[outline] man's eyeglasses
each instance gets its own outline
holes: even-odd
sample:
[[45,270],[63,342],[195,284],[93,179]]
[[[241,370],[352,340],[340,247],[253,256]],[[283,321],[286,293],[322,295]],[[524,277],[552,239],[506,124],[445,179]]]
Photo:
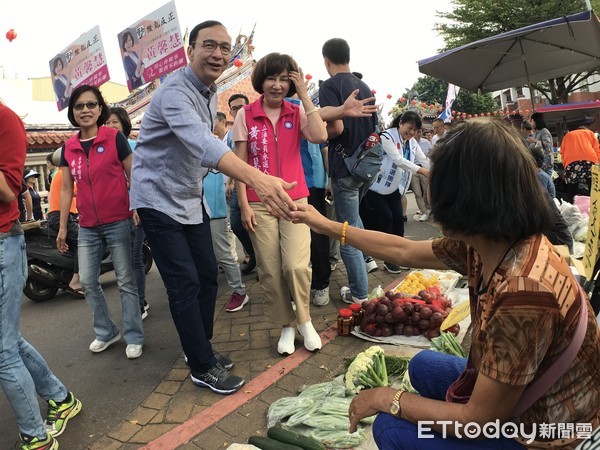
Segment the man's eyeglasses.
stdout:
[[89,101],[91,102],[82,103],[78,103],[73,106],[73,109],[78,111],[82,111],[84,107],[87,107],[88,110],[92,110],[96,108],[98,106],[98,102]]
[[233,112],[237,111],[243,108],[245,106],[243,105],[235,105],[237,106],[232,106],[231,105],[230,110]]
[[[220,43],[220,44],[213,40],[204,40],[201,45],[204,50],[210,53],[214,52],[218,47],[220,48],[222,55],[230,55],[232,50],[231,44],[227,43]],[[196,42],[195,40],[191,45],[194,46]]]

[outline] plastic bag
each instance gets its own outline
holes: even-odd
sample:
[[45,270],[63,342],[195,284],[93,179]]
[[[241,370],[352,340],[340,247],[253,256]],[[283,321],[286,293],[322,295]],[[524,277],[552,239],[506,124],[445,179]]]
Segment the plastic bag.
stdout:
[[325,396],[341,397],[345,397],[346,393],[346,389],[344,385],[340,382],[336,381],[327,382],[310,385],[300,392],[299,397],[307,397],[313,399],[314,401],[318,401],[322,400]]
[[378,285],[377,287],[372,290],[372,291],[368,296],[368,300],[370,300],[374,298],[378,298],[384,296],[385,294],[381,285]]
[[590,203],[590,197],[588,196],[584,196],[576,195],[574,198],[574,203],[578,208],[582,214],[589,215]]
[[364,431],[359,427],[355,433],[349,433],[348,430],[331,430],[315,429],[311,432],[310,436],[324,444],[328,448],[339,448],[343,449],[357,447],[365,439],[366,435]]
[[270,405],[267,413],[268,427],[271,427],[275,425],[285,418],[291,416],[300,411],[308,409],[315,403],[313,399],[309,397],[284,397],[275,401]]

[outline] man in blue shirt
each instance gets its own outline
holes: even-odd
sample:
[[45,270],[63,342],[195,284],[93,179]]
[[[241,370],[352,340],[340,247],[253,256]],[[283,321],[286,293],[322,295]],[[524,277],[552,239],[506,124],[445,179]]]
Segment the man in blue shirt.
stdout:
[[207,387],[220,394],[229,394],[239,390],[245,380],[229,373],[234,363],[224,356],[214,352],[211,343],[217,288],[217,266],[212,246],[209,219],[202,201],[203,191],[203,179],[209,168],[214,168],[253,187],[270,213],[289,220],[289,211],[297,208],[285,191],[295,185],[262,173],[241,160],[222,142],[214,138],[212,131],[217,110],[216,81],[228,66],[231,50],[231,36],[220,22],[210,20],[197,25],[190,34],[187,52],[189,65],[166,79],[156,91],[144,116],[133,163],[130,195],[132,209],[137,209],[167,291],[171,312],[182,346],[191,369],[192,382],[201,387]]

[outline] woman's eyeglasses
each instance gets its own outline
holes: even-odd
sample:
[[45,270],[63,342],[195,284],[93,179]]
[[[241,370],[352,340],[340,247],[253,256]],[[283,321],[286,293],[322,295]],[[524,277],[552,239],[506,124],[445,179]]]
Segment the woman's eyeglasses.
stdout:
[[73,107],[74,110],[81,111],[85,107],[89,110],[91,110],[97,107],[98,106],[98,102],[89,101],[91,102],[81,103],[76,103]]

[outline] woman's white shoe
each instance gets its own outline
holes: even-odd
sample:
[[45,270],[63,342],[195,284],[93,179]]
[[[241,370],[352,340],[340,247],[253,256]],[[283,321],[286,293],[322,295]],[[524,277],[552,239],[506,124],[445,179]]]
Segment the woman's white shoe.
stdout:
[[279,354],[286,355],[291,355],[295,350],[294,342],[295,338],[295,327],[283,327],[281,333],[281,335],[279,340],[277,349]]
[[316,331],[310,320],[308,322],[298,325],[298,329],[299,333],[303,336],[304,340],[304,345],[307,350],[312,351],[321,349],[322,345],[321,339],[319,335]]

